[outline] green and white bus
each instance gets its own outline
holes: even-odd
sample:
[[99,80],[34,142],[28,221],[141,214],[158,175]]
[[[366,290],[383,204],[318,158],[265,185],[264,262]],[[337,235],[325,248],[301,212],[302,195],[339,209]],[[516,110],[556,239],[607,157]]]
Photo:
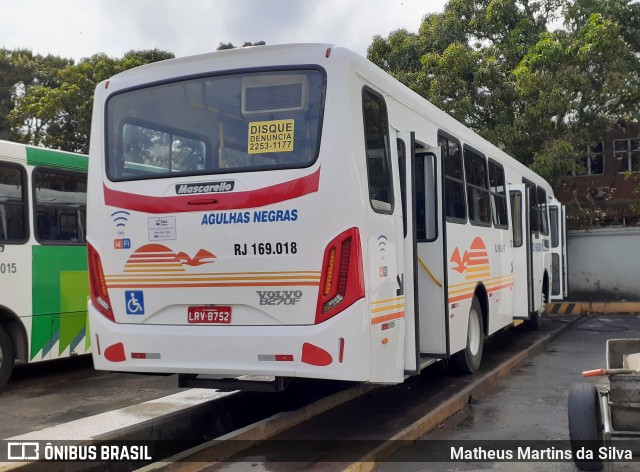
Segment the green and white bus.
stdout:
[[7,383],[15,363],[28,363],[60,358],[89,352],[91,342],[87,334],[87,305],[88,287],[85,230],[88,156],[0,141],[0,389]]

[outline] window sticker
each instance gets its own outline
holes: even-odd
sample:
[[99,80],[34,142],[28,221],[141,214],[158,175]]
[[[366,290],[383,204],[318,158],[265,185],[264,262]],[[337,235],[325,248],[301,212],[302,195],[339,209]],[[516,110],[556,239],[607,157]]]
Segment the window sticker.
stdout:
[[279,152],[292,152],[294,148],[294,119],[287,119],[285,120],[279,120],[255,122],[250,122],[248,130],[248,154]]
[[166,216],[164,217],[153,217],[148,219],[148,237],[150,241],[172,240],[176,240],[176,216]]
[[131,291],[125,291],[126,313],[130,315],[145,315],[144,298],[143,291],[133,290]]

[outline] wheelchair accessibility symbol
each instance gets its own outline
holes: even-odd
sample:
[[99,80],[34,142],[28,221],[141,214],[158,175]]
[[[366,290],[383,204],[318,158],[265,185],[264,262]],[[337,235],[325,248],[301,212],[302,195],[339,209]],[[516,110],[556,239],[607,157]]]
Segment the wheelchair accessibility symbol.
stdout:
[[144,302],[143,291],[125,291],[126,313],[130,315],[143,315],[145,310],[144,309]]

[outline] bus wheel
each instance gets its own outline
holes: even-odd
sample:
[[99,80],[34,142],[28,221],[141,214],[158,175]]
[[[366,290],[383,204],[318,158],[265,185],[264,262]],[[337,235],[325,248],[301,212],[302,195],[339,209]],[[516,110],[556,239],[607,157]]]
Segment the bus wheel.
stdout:
[[0,390],[5,386],[11,374],[15,359],[13,343],[10,337],[4,328],[0,325]]
[[465,349],[453,355],[453,359],[461,371],[469,374],[475,372],[479,368],[483,352],[484,337],[484,333],[482,317],[482,311],[478,299],[474,295],[469,314],[467,341]]
[[545,273],[544,285],[543,283],[542,300],[543,304],[541,308],[530,314],[530,319],[525,320],[525,325],[531,330],[537,330],[541,327],[543,316],[546,310],[545,305],[548,301],[548,283],[546,274]]
[[530,319],[524,321],[526,327],[532,330],[538,330],[542,323],[543,315],[545,311],[544,307],[534,312],[530,313]]

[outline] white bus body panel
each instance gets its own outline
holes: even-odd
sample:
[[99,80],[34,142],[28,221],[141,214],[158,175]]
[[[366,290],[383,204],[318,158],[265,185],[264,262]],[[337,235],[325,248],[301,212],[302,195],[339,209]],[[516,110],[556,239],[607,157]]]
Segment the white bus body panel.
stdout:
[[[31,286],[33,268],[32,263],[32,245],[36,242],[32,231],[28,231],[30,240],[23,244],[0,244],[0,284],[4,296],[0,300],[0,304],[20,318],[23,324],[26,333],[31,333],[32,315],[32,309],[33,303]],[[30,189],[31,169],[27,165],[27,155],[25,146],[0,140],[0,156],[4,162],[13,163],[22,168],[26,177],[26,184]],[[26,191],[27,197],[26,203],[28,208],[32,208],[32,200],[33,196],[31,191]],[[29,359],[29,350],[30,336],[26,336],[27,340],[27,351],[26,358]],[[0,213],[0,225],[7,224]],[[48,359],[49,354],[37,360]],[[30,210],[27,225],[32,216]],[[6,234],[6,230],[0,229]]]
[[[361,86],[343,67],[332,71],[333,60],[322,65],[333,79],[327,81],[326,104],[341,119],[334,119],[326,112],[322,133],[333,138],[322,140],[317,161],[312,167],[265,172],[251,172],[140,181],[110,182],[105,175],[102,132],[105,120],[101,113],[94,114],[91,154],[97,157],[90,162],[90,187],[105,190],[92,193],[89,198],[89,242],[101,256],[116,323],[107,320],[90,304],[91,328],[103,352],[96,355],[96,366],[103,369],[159,372],[214,373],[225,375],[262,374],[392,382],[402,381],[404,340],[404,324],[399,314],[393,329],[383,331],[376,318],[401,312],[402,301],[385,302],[396,298],[400,210],[388,216],[360,210],[369,206],[363,143],[351,137],[361,134],[362,115],[359,94],[351,93]],[[364,297],[335,317],[314,326],[324,249],[331,240],[352,226],[359,229],[364,273],[378,272],[379,235],[388,236],[388,277],[366,277]],[[257,192],[290,182],[314,188],[303,195],[269,205],[257,203],[231,211],[159,212],[142,208],[143,198],[174,197],[176,184],[196,183],[204,180],[234,180],[234,192]],[[188,325],[187,307],[204,305],[231,306],[233,326]],[[161,275],[155,271],[135,272],[134,262],[147,253],[157,257],[160,253],[186,260],[174,275]],[[96,110],[100,109],[108,94],[137,85],[139,77],[132,71],[97,87]],[[296,253],[281,256],[251,254],[253,243],[296,243]],[[184,68],[158,68],[169,78],[207,72],[212,66],[208,60],[183,62]],[[302,362],[305,341],[330,353],[331,363],[322,367]],[[124,236],[129,240],[130,249],[112,249],[119,236],[111,214],[123,209],[129,213]],[[282,290],[299,294],[295,304],[261,305],[262,298]],[[295,221],[256,223],[254,213],[280,211],[295,214]],[[143,300],[143,314],[126,314],[132,290]],[[123,345],[125,358],[114,363],[105,354],[108,348]],[[218,224],[232,219],[231,212],[248,212],[249,222]],[[293,51],[288,58],[292,65],[308,62],[309,56]],[[116,207],[104,201],[107,192],[119,194]],[[189,265],[201,250],[204,257],[199,265]],[[156,221],[167,231],[153,229]],[[338,86],[350,82],[354,89]],[[264,66],[270,65],[269,58],[263,58]],[[237,67],[245,67],[247,62],[239,61]],[[251,64],[260,68],[260,59]],[[332,104],[341,102],[340,110]]]
[[[95,368],[107,370],[119,370],[120,365],[130,372],[173,372],[200,374],[215,374],[227,376],[258,375],[323,378],[366,381],[369,377],[369,345],[356,341],[367,337],[367,326],[363,326],[357,315],[363,311],[365,303],[362,299],[351,307],[345,315],[315,326],[256,326],[249,329],[244,326],[186,326],[173,326],[170,330],[161,325],[140,325],[114,324],[99,313],[93,306],[89,306],[92,332],[98,336],[103,355],[94,355]],[[325,366],[315,366],[301,362],[302,345],[307,339],[327,350],[335,361],[328,370]],[[122,342],[127,353],[144,354],[144,358],[127,357],[126,361],[118,362],[110,361],[104,353],[105,349]],[[346,333],[343,358],[349,362],[338,363],[339,345],[337,333]],[[293,361],[279,361],[275,356],[293,356]]]
[[[487,335],[511,323],[515,306],[523,305],[516,292],[515,255],[509,248],[512,231],[446,222],[442,217],[442,159],[437,155],[434,182],[438,190],[437,239],[417,244],[417,255],[428,270],[417,267],[419,309],[413,307],[410,268],[413,257],[404,238],[396,143],[390,143],[394,193],[392,214],[376,213],[370,203],[362,122],[362,90],[365,85],[383,96],[388,110],[389,136],[406,139],[411,130],[427,147],[437,145],[440,130],[457,137],[490,157],[499,158],[503,153],[354,53],[328,45],[293,45],[217,53],[150,65],[120,74],[96,88],[89,167],[88,242],[100,256],[115,320],[108,320],[90,301],[89,306],[96,368],[107,370],[209,374],[228,376],[255,375],[325,378],[391,383],[402,382],[406,371],[416,371],[417,354],[445,357],[466,348],[469,309],[476,291],[486,298]],[[110,96],[151,83],[162,83],[211,73],[276,66],[296,70],[300,64],[318,64],[326,74],[326,100],[318,158],[310,167],[263,172],[248,172],[111,182],[105,174],[105,103]],[[357,228],[362,256],[364,295],[334,317],[315,325],[324,250],[333,239],[351,228]],[[218,211],[211,202],[218,194],[194,195],[193,210],[169,211],[176,199],[175,186],[217,180],[233,181],[233,193],[260,196],[246,204]],[[210,305],[231,307],[232,325],[192,325],[187,320],[188,307]],[[542,181],[520,163],[503,160],[507,180],[527,179]],[[256,253],[252,245],[296,243],[296,253],[272,255]],[[323,365],[303,361],[309,344],[328,352],[330,360]],[[270,189],[285,186],[291,194],[272,203]],[[117,228],[113,216],[117,211],[127,211],[126,228]],[[263,212],[290,216],[280,221],[256,221]],[[466,254],[479,268],[460,263]],[[172,267],[153,266],[170,258]],[[269,302],[283,297],[289,302],[274,305]],[[539,275],[546,262],[537,262]],[[127,248],[117,241],[128,239]]]

